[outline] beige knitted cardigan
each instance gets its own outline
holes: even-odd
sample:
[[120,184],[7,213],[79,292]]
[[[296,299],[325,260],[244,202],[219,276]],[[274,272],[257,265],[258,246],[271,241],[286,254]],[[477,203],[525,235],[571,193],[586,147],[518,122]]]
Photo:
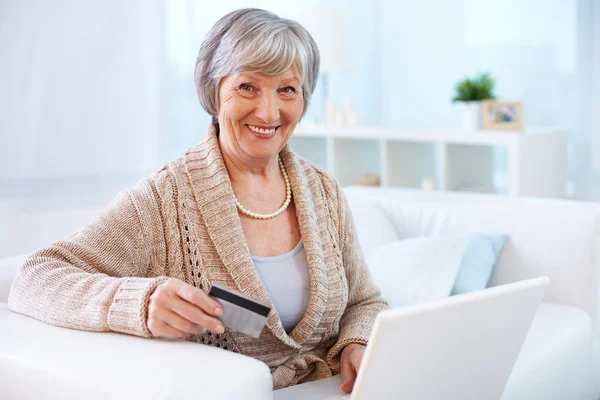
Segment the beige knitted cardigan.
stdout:
[[[152,336],[146,325],[148,299],[154,288],[168,277],[176,277],[207,292],[213,282],[228,286],[272,305],[267,292],[253,265],[241,225],[231,185],[214,129],[209,127],[207,139],[189,150],[186,154],[117,196],[89,225],[66,240],[57,242],[33,254],[20,269],[12,286],[9,298],[10,309],[58,326],[93,331],[114,331],[146,337]],[[276,311],[272,310],[260,337],[256,339],[226,328],[224,334],[193,335],[189,340],[248,355],[266,363],[271,369],[275,389],[339,373],[339,357],[344,346],[350,343],[366,344],[377,313],[387,306],[371,279],[358,243],[349,207],[337,183],[319,168],[302,159],[287,147],[280,153],[290,179],[299,225],[308,263],[310,282],[310,301],[305,315],[288,336],[285,331]]]

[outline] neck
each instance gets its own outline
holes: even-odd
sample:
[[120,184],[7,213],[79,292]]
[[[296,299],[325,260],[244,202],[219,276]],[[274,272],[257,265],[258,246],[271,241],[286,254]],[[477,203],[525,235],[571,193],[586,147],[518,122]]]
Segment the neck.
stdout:
[[280,182],[282,178],[282,174],[279,167],[279,156],[276,155],[268,159],[254,160],[248,161],[229,153],[220,145],[221,151],[225,165],[229,174],[232,184],[236,186],[251,187],[258,185],[262,186],[272,184],[276,182]]

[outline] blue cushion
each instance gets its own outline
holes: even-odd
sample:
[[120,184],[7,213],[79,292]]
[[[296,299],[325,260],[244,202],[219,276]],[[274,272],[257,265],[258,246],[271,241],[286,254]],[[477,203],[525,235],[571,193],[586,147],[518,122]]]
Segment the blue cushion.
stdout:
[[505,244],[507,237],[506,235],[494,235],[474,234],[468,244],[461,261],[458,272],[451,295],[455,295],[484,289],[487,287],[498,258]]

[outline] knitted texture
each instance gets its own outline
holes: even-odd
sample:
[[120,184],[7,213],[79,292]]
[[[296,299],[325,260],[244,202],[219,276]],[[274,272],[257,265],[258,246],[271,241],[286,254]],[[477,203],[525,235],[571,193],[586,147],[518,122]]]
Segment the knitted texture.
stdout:
[[290,179],[297,216],[309,268],[310,301],[305,315],[288,336],[253,265],[235,203],[233,192],[214,129],[210,127],[205,140],[151,176],[119,194],[89,225],[66,240],[57,242],[31,255],[17,273],[9,297],[9,309],[58,326],[93,331],[113,331],[146,337],[152,336],[146,325],[148,300],[154,289],[168,277],[178,278],[208,293],[213,282],[230,287],[271,305],[272,309],[260,337],[256,339],[228,328],[220,335],[209,333],[191,336],[188,340],[248,355],[266,363],[272,371],[274,389],[326,377],[340,372],[340,355],[345,345],[352,343],[366,344],[376,315],[388,305],[371,279],[360,248],[348,204],[337,183],[322,170],[299,157],[287,145],[280,154]]

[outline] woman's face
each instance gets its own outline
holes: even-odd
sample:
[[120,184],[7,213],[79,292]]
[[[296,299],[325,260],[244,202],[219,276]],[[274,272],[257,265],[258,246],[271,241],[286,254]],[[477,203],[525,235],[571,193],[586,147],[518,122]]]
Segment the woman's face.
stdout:
[[245,72],[229,75],[222,79],[219,88],[219,112],[218,117],[220,129],[219,141],[224,150],[240,159],[248,161],[259,159],[265,160],[273,157],[278,154],[288,141],[300,119],[303,113],[304,103],[300,76],[293,68],[281,74],[273,76],[267,76],[257,72]]

